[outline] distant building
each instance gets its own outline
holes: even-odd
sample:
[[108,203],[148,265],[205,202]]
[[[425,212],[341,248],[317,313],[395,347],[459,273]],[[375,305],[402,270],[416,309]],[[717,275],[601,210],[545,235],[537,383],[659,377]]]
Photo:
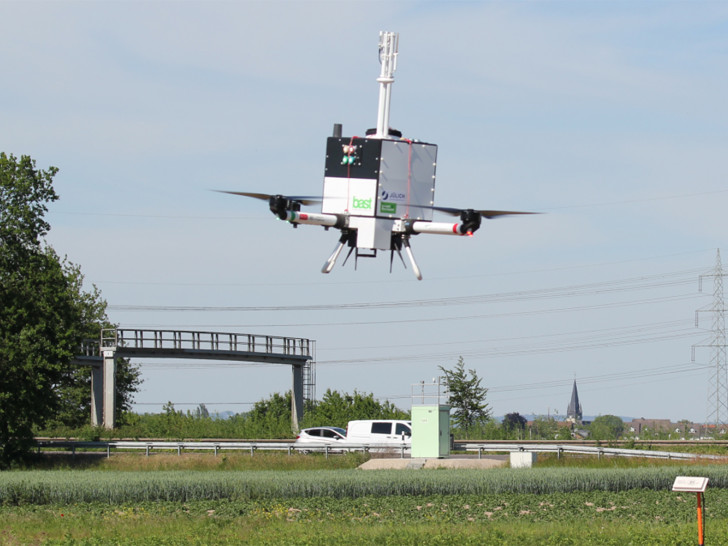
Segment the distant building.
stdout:
[[728,431],[728,427],[724,426],[717,427],[713,424],[707,424],[695,423],[684,420],[676,423],[668,419],[651,419],[639,418],[625,423],[625,431],[633,434],[637,439],[641,436],[648,436],[656,434],[667,434],[678,435],[683,439],[700,439],[713,437],[724,434]]
[[639,418],[627,423],[625,429],[633,433],[638,436],[647,432],[656,433],[669,433],[676,429],[677,424],[673,423],[668,419],[651,419]]
[[583,415],[581,403],[580,404],[576,382],[575,380],[574,380],[571,398],[567,410],[566,421],[576,424],[581,424]]

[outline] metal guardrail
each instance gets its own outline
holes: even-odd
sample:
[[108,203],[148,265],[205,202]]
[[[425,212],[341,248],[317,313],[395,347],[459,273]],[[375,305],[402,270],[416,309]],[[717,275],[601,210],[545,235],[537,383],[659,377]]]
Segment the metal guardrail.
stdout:
[[[39,452],[43,449],[70,449],[74,455],[77,450],[105,450],[108,458],[113,450],[144,450],[148,457],[153,451],[176,451],[179,456],[185,451],[213,451],[215,455],[222,451],[249,451],[252,457],[256,451],[285,451],[290,455],[295,452],[304,453],[312,452],[323,453],[327,456],[332,453],[386,451],[397,453],[402,458],[412,450],[409,444],[357,444],[349,443],[337,445],[318,443],[296,444],[292,441],[167,441],[155,440],[133,441],[121,440],[99,441],[57,440],[37,440],[37,448]],[[558,444],[541,444],[469,443],[457,442],[458,451],[477,452],[479,459],[487,452],[519,452],[556,453],[558,457],[563,453],[605,456],[636,457],[676,460],[706,459],[715,460],[727,460],[725,456],[690,453]]]
[[563,453],[597,455],[598,457],[605,456],[637,457],[665,459],[682,459],[686,460],[700,458],[708,459],[725,460],[724,456],[677,452],[615,448],[596,446],[553,444],[542,444],[466,443],[459,443],[458,447],[467,451],[477,451],[480,459],[484,452],[519,452],[556,453],[558,457]]
[[176,451],[179,456],[184,451],[213,451],[216,456],[222,451],[249,451],[252,457],[256,451],[286,451],[290,455],[295,452],[305,453],[312,452],[324,453],[328,459],[330,453],[351,452],[391,451],[399,453],[400,457],[404,458],[406,452],[410,452],[410,446],[406,444],[359,444],[349,443],[338,445],[319,443],[296,444],[292,441],[239,442],[201,441],[93,441],[59,440],[38,440],[36,444],[39,453],[43,449],[70,449],[75,456],[76,450],[100,450],[105,449],[107,457],[111,456],[112,449],[121,450],[144,450],[148,457],[152,451]]

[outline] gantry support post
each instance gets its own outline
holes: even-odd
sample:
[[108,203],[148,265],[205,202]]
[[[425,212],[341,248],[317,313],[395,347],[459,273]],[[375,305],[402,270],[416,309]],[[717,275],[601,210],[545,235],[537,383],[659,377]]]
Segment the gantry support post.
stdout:
[[91,425],[95,427],[101,426],[103,422],[103,375],[103,364],[91,366]]
[[115,398],[116,390],[115,386],[116,366],[116,348],[105,348],[102,350],[103,358],[103,426],[107,429],[113,429],[115,424]]
[[304,410],[303,381],[303,365],[292,365],[292,378],[291,423],[294,434],[299,431],[299,420],[302,419]]

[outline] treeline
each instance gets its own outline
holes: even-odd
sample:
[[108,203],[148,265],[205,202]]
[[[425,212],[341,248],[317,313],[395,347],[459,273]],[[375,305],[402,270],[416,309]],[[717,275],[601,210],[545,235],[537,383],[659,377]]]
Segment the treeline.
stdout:
[[[76,438],[88,440],[120,438],[133,438],[198,439],[211,438],[248,440],[255,439],[282,439],[294,437],[291,424],[291,392],[283,394],[276,393],[256,403],[250,411],[226,417],[221,417],[211,412],[202,404],[193,410],[177,410],[171,402],[164,405],[162,413],[149,414],[123,413],[116,429],[110,430],[92,426],[74,427],[58,425],[35,431],[37,436]],[[345,428],[349,420],[364,419],[410,419],[410,413],[400,409],[388,401],[380,402],[371,394],[356,392],[351,394],[328,389],[320,401],[307,403],[300,428],[316,426],[336,426]],[[451,431],[456,439],[501,439],[510,440],[533,439],[571,439],[571,429],[546,416],[540,417],[529,423],[517,413],[507,414],[502,422],[491,419],[465,429],[453,423]]]
[[[36,431],[36,436],[74,438],[89,440],[120,438],[204,439],[209,438],[248,440],[257,439],[280,439],[293,438],[291,419],[291,391],[284,394],[276,393],[256,403],[250,411],[223,417],[213,414],[202,404],[193,410],[180,411],[170,402],[164,405],[162,413],[149,414],[123,413],[117,428],[110,430],[92,426],[73,427],[56,424]],[[356,392],[350,394],[328,389],[320,401],[308,402],[299,428],[318,426],[334,426],[346,428],[348,421],[359,419],[410,419],[410,414],[388,401],[380,402],[371,394]],[[453,421],[450,430],[456,440],[572,440],[572,426],[548,416],[541,416],[529,422],[518,413],[509,413],[499,422],[494,419],[481,420],[466,428]],[[623,436],[622,420],[613,416],[600,416],[587,427],[579,427],[580,433],[597,440],[615,440]]]
[[[89,440],[113,438],[153,438],[186,439],[218,438],[225,439],[280,439],[293,437],[291,418],[291,392],[284,394],[275,393],[268,398],[255,403],[251,411],[222,418],[212,413],[202,404],[194,410],[178,411],[171,402],[164,405],[162,414],[147,414],[125,413],[120,417],[118,426],[113,431],[91,426],[78,427],[56,426],[37,431],[37,436],[78,438]],[[307,403],[300,428],[316,426],[337,426],[345,428],[349,420],[362,419],[409,419],[409,413],[398,408],[388,401],[380,402],[371,393],[366,394],[355,391],[352,395],[328,389],[320,401]]]

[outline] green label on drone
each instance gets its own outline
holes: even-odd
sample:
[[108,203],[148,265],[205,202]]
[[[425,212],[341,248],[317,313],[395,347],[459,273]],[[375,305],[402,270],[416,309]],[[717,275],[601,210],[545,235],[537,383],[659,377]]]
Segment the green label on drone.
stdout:
[[380,205],[380,213],[389,214],[396,214],[397,207],[396,203],[385,202],[381,202]]
[[353,196],[352,209],[371,209],[372,205],[372,199],[359,199]]

